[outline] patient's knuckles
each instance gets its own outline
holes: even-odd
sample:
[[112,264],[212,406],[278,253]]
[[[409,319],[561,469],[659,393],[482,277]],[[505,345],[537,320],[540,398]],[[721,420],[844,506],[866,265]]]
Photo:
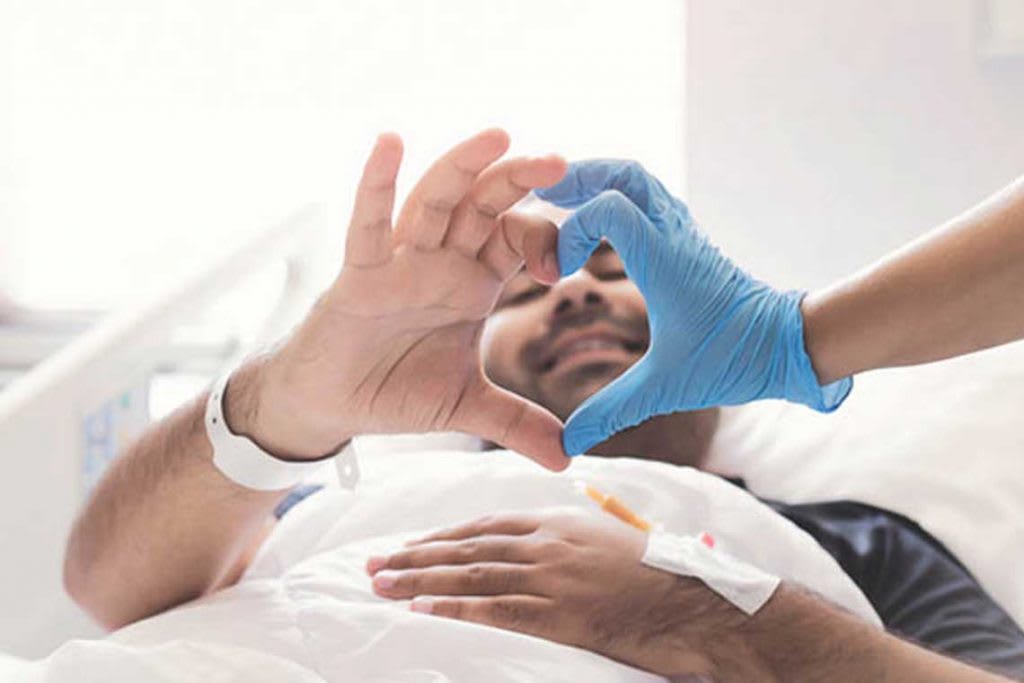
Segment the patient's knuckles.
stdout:
[[491,567],[479,564],[474,564],[468,566],[465,572],[466,583],[476,589],[481,590],[486,588],[495,591],[500,591],[508,581],[507,579],[502,577],[502,572],[498,571]]
[[513,594],[521,592],[524,588],[528,577],[525,569],[512,566],[498,566],[483,564],[474,564],[466,567],[464,575],[466,585],[472,590],[478,591],[482,594]]
[[461,560],[464,564],[480,558],[483,553],[483,544],[478,540],[474,539],[470,539],[461,542],[456,545],[451,554],[453,559]]
[[506,537],[497,536],[473,542],[473,548],[464,550],[466,561],[479,561],[521,563],[536,559],[536,555],[531,549],[531,544],[519,538],[510,539]]
[[408,545],[412,547],[420,547],[429,544],[457,538],[464,532],[462,527],[453,527],[438,530],[419,538],[409,542]]
[[587,584],[594,580],[597,567],[579,556],[570,546],[564,549],[564,555],[551,564],[553,569],[561,579],[572,583]]
[[549,536],[542,536],[533,541],[532,547],[532,552],[534,556],[546,562],[557,563],[561,563],[570,557],[572,553],[571,545],[565,540],[561,538]]
[[535,626],[536,614],[531,610],[526,609],[522,602],[508,599],[497,599],[488,603],[487,614],[488,620],[495,625],[512,630],[520,630],[529,626]]
[[486,515],[475,520],[466,525],[464,529],[467,536],[477,536],[485,534],[499,525],[501,520],[497,515]]
[[527,514],[514,512],[489,515],[481,518],[472,524],[474,531],[474,536],[497,535],[525,535],[534,531],[538,524],[538,520]]

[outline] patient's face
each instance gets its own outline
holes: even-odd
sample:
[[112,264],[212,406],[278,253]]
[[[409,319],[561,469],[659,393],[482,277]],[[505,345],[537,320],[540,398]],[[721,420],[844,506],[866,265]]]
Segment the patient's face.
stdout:
[[592,256],[583,269],[551,286],[539,284],[523,270],[508,283],[486,325],[482,342],[483,361],[488,375],[498,384],[546,407],[564,420],[584,400],[624,371],[642,356],[649,342],[646,306],[639,290],[626,276],[622,262],[609,245],[603,244]]

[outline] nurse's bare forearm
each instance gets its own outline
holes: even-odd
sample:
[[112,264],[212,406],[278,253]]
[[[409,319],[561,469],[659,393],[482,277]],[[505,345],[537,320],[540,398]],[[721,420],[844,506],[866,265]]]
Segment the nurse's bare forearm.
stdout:
[[[152,427],[110,466],[74,525],[65,557],[65,585],[74,599],[106,628],[116,628],[203,595],[234,581],[239,560],[265,529],[274,508],[286,492],[254,492],[229,481],[215,468],[203,421],[206,393]],[[224,409],[229,422],[252,385],[254,368],[251,363],[233,375]]]
[[769,602],[734,635],[720,637],[714,679],[726,683],[757,680],[766,683],[822,683],[836,681],[847,683],[933,683],[940,680],[949,683],[1010,683],[1008,679],[931,652],[902,640],[837,609],[819,598],[791,585],[783,584]]
[[869,369],[917,364],[960,355],[1024,338],[1024,177],[977,207],[854,276],[824,290],[811,293],[804,301],[805,341],[820,382],[825,383]]

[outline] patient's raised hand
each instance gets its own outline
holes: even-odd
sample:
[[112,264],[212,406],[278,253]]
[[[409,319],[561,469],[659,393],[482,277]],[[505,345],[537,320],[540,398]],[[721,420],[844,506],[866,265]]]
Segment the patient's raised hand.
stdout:
[[518,158],[497,162],[509,146],[508,136],[501,130],[487,130],[456,146],[428,170],[412,191],[396,221],[392,221],[396,178],[402,155],[402,143],[396,135],[380,136],[367,162],[357,194],[341,273],[292,336],[277,350],[267,355],[252,383],[251,400],[238,399],[240,430],[283,457],[310,458],[326,454],[359,433],[458,431],[472,433],[518,451],[553,469],[562,469],[569,463],[561,446],[562,424],[552,413],[492,384],[483,373],[477,348],[483,321],[494,306],[503,284],[525,263],[532,275],[549,283],[558,279],[556,253],[557,229],[546,221],[504,212],[532,189],[553,184],[565,174],[566,164],[560,157]]

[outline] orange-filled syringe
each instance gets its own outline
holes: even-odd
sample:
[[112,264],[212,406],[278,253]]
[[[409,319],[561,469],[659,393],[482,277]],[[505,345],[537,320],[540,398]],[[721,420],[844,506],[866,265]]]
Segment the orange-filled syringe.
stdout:
[[[603,492],[581,481],[575,481],[574,485],[577,489],[595,502],[606,512],[613,515],[622,521],[646,533],[653,529],[654,525],[633,511],[615,496]],[[715,538],[708,531],[703,531],[696,535],[699,541],[712,550],[716,544]]]
[[601,507],[601,509],[613,515],[622,521],[644,532],[648,532],[653,528],[652,524],[634,512],[619,499],[612,495],[604,493],[589,485],[582,482],[575,482],[578,488]]

